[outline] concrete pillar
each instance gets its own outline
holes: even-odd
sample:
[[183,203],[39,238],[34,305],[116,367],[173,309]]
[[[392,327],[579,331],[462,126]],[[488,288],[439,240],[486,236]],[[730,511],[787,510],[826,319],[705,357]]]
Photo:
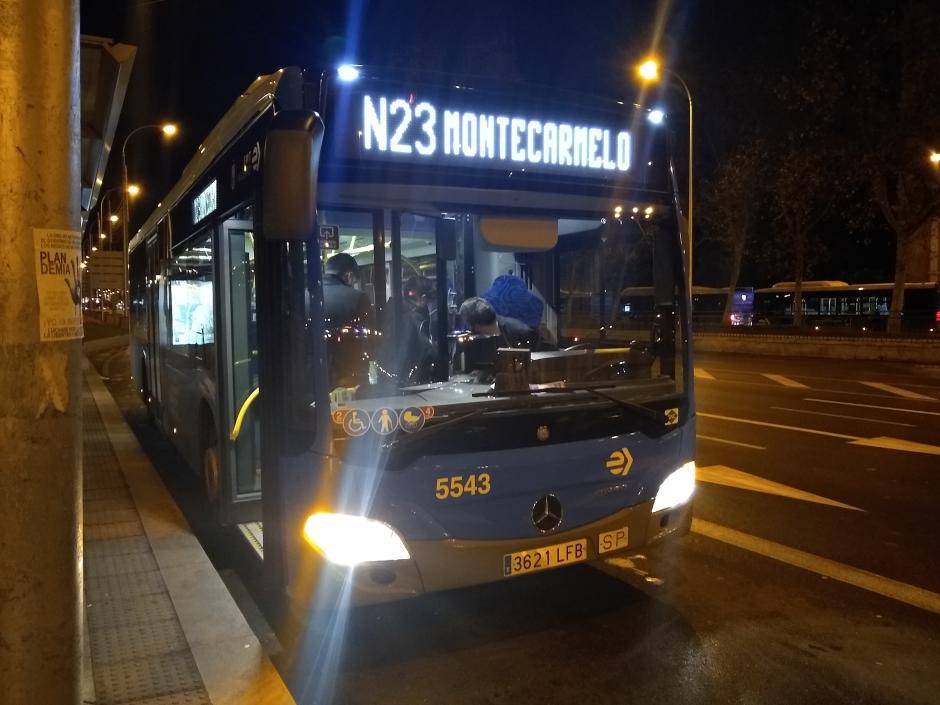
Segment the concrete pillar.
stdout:
[[[0,0],[0,700],[6,705],[75,705],[80,702],[81,648],[81,328],[63,323],[81,312],[73,304],[80,294],[70,273],[79,266],[68,243],[69,233],[80,229],[79,0]],[[40,271],[36,240],[42,237],[53,264]],[[67,294],[65,305],[59,296],[57,282]],[[60,280],[42,277],[54,270]],[[41,297],[39,281],[47,287]]]

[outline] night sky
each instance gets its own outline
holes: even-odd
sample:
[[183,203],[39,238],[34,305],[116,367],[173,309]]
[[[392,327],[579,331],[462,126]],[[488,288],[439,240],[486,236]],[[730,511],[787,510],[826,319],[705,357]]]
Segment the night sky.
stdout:
[[[492,77],[553,86],[633,100],[638,98],[631,67],[652,48],[683,76],[693,92],[696,114],[696,185],[703,181],[740,137],[773,118],[772,94],[778,77],[799,71],[799,54],[819,4],[803,0],[767,3],[750,0],[663,0],[659,2],[611,0],[517,2],[480,0],[472,3],[384,1],[320,2],[291,0],[83,0],[81,8],[82,32],[138,46],[138,54],[115,143],[133,126],[170,119],[179,122],[183,134],[167,145],[157,135],[136,137],[128,148],[130,179],[143,181],[146,195],[137,206],[138,223],[171,186],[203,138],[241,92],[257,75],[290,64],[318,70],[347,60],[372,65],[429,67],[468,76]],[[645,102],[665,105],[674,128],[681,136],[686,129],[684,95],[668,90],[665,95],[646,96]],[[702,240],[703,268],[720,268],[718,250]],[[118,183],[118,160],[111,160],[105,186]],[[683,164],[685,140],[678,140],[677,163]],[[886,249],[875,259],[890,262],[890,251]],[[891,270],[869,274],[887,279]]]

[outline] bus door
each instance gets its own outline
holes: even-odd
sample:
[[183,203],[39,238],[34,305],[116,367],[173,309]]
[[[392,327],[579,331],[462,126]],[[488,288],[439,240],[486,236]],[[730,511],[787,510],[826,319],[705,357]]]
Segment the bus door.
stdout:
[[259,406],[256,402],[258,394],[258,345],[255,264],[255,230],[252,220],[230,218],[222,223],[220,247],[220,299],[221,311],[220,352],[222,356],[220,367],[219,426],[224,435],[220,442],[222,519],[226,523],[242,523],[260,520],[261,471]]

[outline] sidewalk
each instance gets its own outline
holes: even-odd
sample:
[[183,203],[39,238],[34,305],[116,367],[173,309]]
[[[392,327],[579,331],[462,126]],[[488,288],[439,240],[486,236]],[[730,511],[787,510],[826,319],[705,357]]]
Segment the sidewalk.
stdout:
[[140,446],[96,370],[86,359],[83,384],[84,564],[86,644],[84,701],[101,705],[237,705],[292,705],[294,701]]

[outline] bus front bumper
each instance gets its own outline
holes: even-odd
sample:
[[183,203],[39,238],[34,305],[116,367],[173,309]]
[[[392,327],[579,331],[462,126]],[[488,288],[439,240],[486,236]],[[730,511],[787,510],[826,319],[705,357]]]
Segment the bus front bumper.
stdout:
[[[611,557],[634,554],[653,544],[689,533],[692,515],[692,501],[654,514],[652,501],[632,506],[592,523],[530,539],[482,540],[447,539],[441,540],[405,541],[410,559],[366,563],[350,568],[330,564],[317,555],[315,568],[317,589],[301,602],[316,607],[356,606],[413,597],[425,593],[457,588],[507,579],[507,556],[527,551],[536,551],[574,542],[584,542],[582,552],[564,565],[594,561]],[[292,593],[296,605],[300,596]]]

